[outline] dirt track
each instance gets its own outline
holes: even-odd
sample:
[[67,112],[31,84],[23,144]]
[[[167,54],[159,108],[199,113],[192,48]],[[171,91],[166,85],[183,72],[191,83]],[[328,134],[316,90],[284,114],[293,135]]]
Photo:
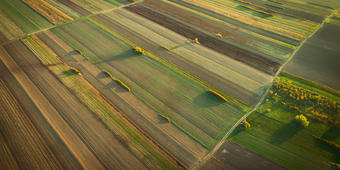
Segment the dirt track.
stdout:
[[[63,118],[81,139],[89,150],[93,153],[96,158],[100,160],[100,164],[107,168],[119,167],[122,168],[130,168],[137,167],[142,168],[145,166],[131,154],[96,117],[81,104],[77,98],[70,93],[66,87],[57,80],[38,60],[21,42],[17,41],[6,46],[6,48],[19,65],[47,98],[49,101],[56,109]],[[96,164],[89,162],[90,165],[84,167],[90,167]],[[56,124],[60,122],[52,122]],[[18,48],[20,48],[20,53],[18,49]]]

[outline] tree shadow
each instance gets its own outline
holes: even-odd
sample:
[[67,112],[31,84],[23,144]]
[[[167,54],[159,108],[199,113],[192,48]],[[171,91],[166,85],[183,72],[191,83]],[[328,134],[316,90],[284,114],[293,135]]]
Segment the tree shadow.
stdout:
[[106,62],[118,60],[123,60],[132,58],[140,56],[138,55],[133,51],[135,50],[128,50],[126,51],[125,51],[119,54],[109,58],[107,59],[102,60],[105,62]]
[[127,90],[119,84],[113,80],[112,81],[104,86],[104,89],[115,89],[116,92],[128,92],[128,90]]
[[119,86],[116,82],[112,81],[111,82],[105,85],[104,88],[105,89],[111,89],[119,87]]
[[302,125],[299,124],[295,121],[293,120],[289,123],[284,125],[280,128],[274,132],[270,140],[270,144],[271,143],[275,145],[280,145],[288,140],[298,133],[299,131],[303,129]]
[[75,50],[72,51],[68,52],[65,56],[79,55],[81,54]]
[[229,136],[228,138],[234,138],[232,137],[236,136],[241,132],[245,130],[245,127],[244,129],[243,124],[242,126],[241,124],[237,126],[234,130],[233,132],[232,130],[232,132]]
[[335,162],[340,162],[340,150],[320,140],[316,138],[314,138],[315,142],[315,144],[318,148],[328,152],[332,154],[332,158],[331,156],[330,161]]
[[167,119],[166,119],[160,115],[157,116],[158,122],[158,124],[165,124],[169,123]]
[[98,79],[108,78],[109,76],[104,73],[105,72],[101,72],[95,77]]
[[73,76],[71,75],[79,74],[77,73],[70,69],[71,70],[68,70],[61,72],[61,76],[64,77]]
[[321,137],[328,140],[336,140],[340,135],[340,128],[334,127],[336,126],[331,126],[331,127],[326,130],[328,131],[325,131]]
[[225,103],[225,101],[224,101],[213,94],[207,91],[199,95],[194,98],[194,104],[195,104],[201,107],[210,107],[219,105]]

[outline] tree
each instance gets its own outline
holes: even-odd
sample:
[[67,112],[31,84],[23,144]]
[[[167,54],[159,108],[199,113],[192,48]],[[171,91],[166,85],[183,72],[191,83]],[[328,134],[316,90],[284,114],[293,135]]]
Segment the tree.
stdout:
[[295,120],[301,124],[302,126],[307,127],[308,127],[310,122],[308,121],[306,117],[302,114],[298,115],[296,115]]
[[245,121],[244,119],[242,123],[244,127],[244,128],[248,128],[252,126],[249,124],[251,123],[247,122],[246,118]]
[[145,51],[140,47],[136,46],[135,48],[134,46],[134,49],[136,53],[144,55],[145,53]]

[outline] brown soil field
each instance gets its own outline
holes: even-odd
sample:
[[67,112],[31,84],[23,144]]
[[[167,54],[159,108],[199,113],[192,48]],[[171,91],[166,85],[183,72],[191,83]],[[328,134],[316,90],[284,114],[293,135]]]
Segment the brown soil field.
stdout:
[[323,84],[337,90],[340,90],[340,79],[339,77],[340,69],[339,65],[340,61],[340,39],[338,35],[340,34],[340,26],[335,25],[327,23],[314,34],[314,36],[307,40],[295,54],[292,59],[283,69],[288,72],[310,80]]
[[259,55],[227,43],[216,38],[208,35],[196,29],[192,28],[177,21],[162,14],[156,12],[150,9],[140,5],[133,5],[125,8],[128,10],[138,14],[148,19],[168,28],[169,29],[182,35],[190,39],[198,38],[201,44],[216,51],[226,55],[236,60],[240,61],[253,67],[268,74],[273,75],[278,71],[280,64],[272,61]]
[[6,169],[16,169],[14,170],[20,169],[14,157],[6,143],[3,137],[0,132],[0,152],[1,156],[0,159],[0,164],[1,168]]
[[[245,45],[247,41],[247,37],[241,36],[242,35],[237,35],[234,33],[218,26],[198,17],[191,15],[187,13],[182,10],[178,9],[166,4],[153,0],[145,0],[143,4],[144,5],[150,8],[152,8],[165,14],[167,14],[186,22],[215,34],[220,33],[224,36],[229,38],[229,37],[234,41]],[[232,34],[234,36],[229,36]]]
[[[39,89],[30,79],[26,74],[11,57],[3,47],[0,47],[0,58],[1,60],[22,87],[43,116],[48,121],[50,125],[62,140],[66,146],[83,167],[102,169],[104,168],[98,160],[86,146],[79,137],[65,121]],[[14,49],[15,52],[19,53],[19,57],[25,56],[25,51],[21,50]],[[15,45],[21,45],[22,48],[18,49],[26,49],[20,41],[14,41]],[[13,45],[13,43],[9,45]]]
[[[125,147],[102,123],[98,118],[83,105],[80,102],[55,76],[51,74],[47,68],[40,63],[40,61],[20,42],[18,41],[5,46],[7,50],[18,64],[25,71],[28,76],[37,86],[64,119],[80,137],[88,148],[92,151],[96,158],[100,160],[101,164],[106,168],[112,168],[116,167],[125,168],[129,168],[138,167],[143,169],[144,165],[133,155]],[[19,53],[18,47],[21,49]]]
[[0,80],[0,93],[1,91],[0,102],[1,103],[0,110],[1,114],[0,119],[1,134],[5,137],[4,139],[6,142],[18,164],[22,167],[31,169],[38,168],[48,169],[49,168],[54,169],[58,169],[62,167],[60,163],[55,156],[39,133],[25,113],[25,112],[8,88],[6,86],[2,80]]
[[[248,35],[246,36],[236,32],[237,31],[230,31],[215,23],[206,19],[202,19],[201,17],[196,16],[189,12],[175,7],[168,4],[163,3],[159,1],[153,0],[147,0],[143,2],[143,6],[144,5],[153,9],[174,17],[180,20],[197,27],[205,30],[214,34],[221,33],[224,39],[225,38],[234,42],[236,42],[241,45],[244,45],[249,46],[246,44],[250,43],[254,43],[254,39],[255,39],[264,43],[272,45],[275,47],[282,49],[289,50],[285,47],[280,45],[263,39],[257,38],[258,37]],[[231,28],[236,30],[241,28],[234,26],[234,28]],[[273,57],[269,56],[268,55],[269,59]],[[246,37],[249,36],[251,37]]]
[[273,38],[280,41],[296,46],[299,44],[299,41],[276,33],[269,30],[261,29],[263,28],[253,27],[254,26],[247,24],[249,23],[244,23],[234,19],[235,18],[230,17],[226,17],[226,16],[215,12],[215,11],[197,6],[184,1],[174,0],[168,0],[170,1],[181,5],[186,7],[203,13],[210,16],[226,22],[228,23],[232,23],[233,25],[250,31],[255,32],[258,34]]
[[83,8],[69,0],[57,0],[57,1],[66,6],[75,11],[79,14],[83,16],[86,16],[91,14],[92,13],[87,10]]
[[21,0],[25,3],[42,15],[52,23],[56,25],[57,25],[68,22],[73,20],[73,18],[69,16],[64,13],[47,2],[43,0]]
[[129,28],[125,27],[114,21],[105,15],[100,14],[92,17],[102,23],[122,34],[127,38],[132,41],[138,44],[142,45],[142,47],[161,57],[185,70],[198,77],[204,81],[216,87],[230,95],[245,102],[247,105],[252,106],[256,104],[259,97],[255,94],[237,85],[232,82],[225,79],[215,74],[210,72],[199,66],[191,62],[186,60],[170,51],[166,51],[159,46],[159,45],[154,43],[150,41],[145,37],[134,32]]
[[0,44],[3,44],[9,41],[9,40],[1,31],[0,33]]
[[188,167],[196,161],[204,156],[208,151],[171,124],[166,123],[158,114],[130,93],[124,93],[125,90],[109,77],[104,75],[100,69],[79,55],[70,55],[74,50],[50,31],[43,32],[37,35],[42,40],[64,60],[69,64],[79,69],[82,73],[87,81],[88,81],[98,90],[115,105],[131,120],[144,131],[147,135],[152,137],[155,141],[161,145],[175,157],[182,162]]
[[[6,86],[7,86],[17,102],[19,103],[18,108],[22,108],[24,110],[23,117],[27,116],[29,118],[28,123],[30,120],[46,143],[46,147],[48,147],[54,155],[63,168],[70,169],[76,169],[80,168],[80,165],[67,148],[63,143],[56,133],[41,114],[39,110],[35,106],[23,89],[3,64],[4,63],[0,62],[0,66],[1,78]],[[20,154],[17,158],[17,154],[11,152],[11,148],[7,147],[9,156],[4,156],[3,159],[8,159],[12,157],[16,157],[18,166],[21,167],[25,167],[25,165],[20,158]],[[7,166],[1,164],[10,164],[10,162],[5,161],[0,164],[2,168]],[[4,141],[5,139],[10,143],[14,142],[9,140],[9,136],[4,136],[3,139]],[[36,158],[34,156],[30,156],[26,158],[28,160]],[[20,134],[24,137],[26,135]],[[14,121],[9,123],[15,123]],[[19,128],[24,128],[24,126],[23,126]],[[7,143],[2,143],[5,145]]]
[[226,141],[213,156],[213,157],[206,162],[201,166],[197,169],[202,170],[208,169],[221,170],[227,169],[230,170],[238,170],[255,169],[278,170],[282,170],[286,169],[270,160],[267,159],[262,156],[243,147],[239,145],[229,141]]
[[244,1],[249,2],[263,7],[268,9],[280,12],[282,14],[288,14],[302,18],[312,21],[316,22],[321,23],[323,19],[321,16],[310,13],[307,12],[309,11],[305,11],[292,9],[286,6],[287,7],[281,7],[284,5],[279,5],[274,2],[257,0],[246,0]]

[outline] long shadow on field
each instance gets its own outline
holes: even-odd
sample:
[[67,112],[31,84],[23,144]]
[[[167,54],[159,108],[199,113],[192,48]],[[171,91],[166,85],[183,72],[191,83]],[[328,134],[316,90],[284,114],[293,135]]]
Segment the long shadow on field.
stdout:
[[231,131],[233,132],[229,135],[228,139],[229,137],[229,139],[234,137],[235,136],[236,136],[241,132],[245,130],[245,128],[239,125],[239,126],[236,127],[234,131]]
[[330,160],[330,161],[335,162],[340,162],[340,150],[335,147],[328,144],[318,139],[314,138],[315,142],[315,144],[318,148],[328,152],[332,154],[332,156]]
[[115,82],[116,81],[111,81],[111,82],[105,85],[104,88],[107,89],[113,89],[113,88],[118,92],[127,92],[127,90],[120,85]]
[[270,144],[271,143],[275,145],[280,145],[288,140],[298,133],[303,127],[295,121],[294,120],[289,123],[284,125],[280,128],[274,132],[270,140]]
[[[335,148],[335,147],[325,143],[317,139],[315,139],[316,141],[316,146],[333,154],[331,160],[331,161],[336,162],[340,162],[340,149]],[[324,133],[321,137],[321,138],[334,142],[340,135],[340,128],[338,128],[334,126],[332,126],[325,132]]]
[[340,137],[340,128],[333,126],[329,128],[328,127],[327,131],[326,131],[323,133],[322,138],[329,140],[335,140]]
[[109,76],[104,73],[105,72],[101,72],[95,77],[98,79],[108,78]]
[[129,50],[128,50],[121,53],[117,55],[111,56],[113,57],[108,57],[102,60],[100,63],[106,63],[112,61],[119,60],[130,59],[135,57],[139,57],[139,54],[135,53],[133,49]]
[[64,55],[66,56],[79,55],[81,54],[78,52],[79,51],[74,50],[72,51],[71,51]]
[[207,91],[199,95],[194,98],[194,104],[195,104],[201,107],[210,107],[219,105],[224,103],[226,101],[224,101],[213,94]]
[[65,70],[67,71],[63,71],[61,74],[62,77],[66,77],[71,76],[77,74],[77,73],[72,70]]

